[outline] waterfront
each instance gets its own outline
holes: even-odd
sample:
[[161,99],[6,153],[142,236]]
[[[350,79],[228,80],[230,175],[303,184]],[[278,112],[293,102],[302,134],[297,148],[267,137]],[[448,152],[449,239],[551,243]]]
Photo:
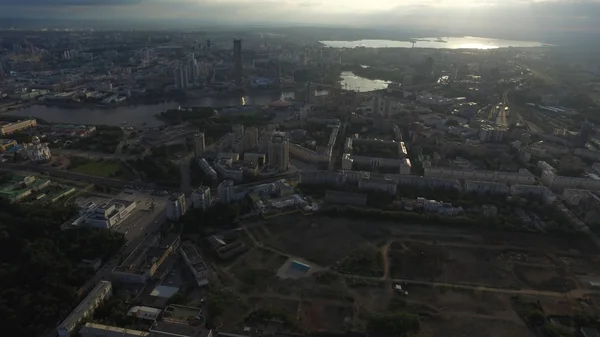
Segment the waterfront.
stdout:
[[[512,47],[536,47],[547,46],[543,43],[534,41],[523,41],[494,39],[478,37],[464,36],[466,37],[442,37],[440,41],[438,37],[415,38],[415,48],[455,49],[492,49]],[[356,41],[319,41],[327,47],[340,48],[353,48],[357,47],[376,48],[411,48],[413,45],[411,41],[379,40],[360,40]]]

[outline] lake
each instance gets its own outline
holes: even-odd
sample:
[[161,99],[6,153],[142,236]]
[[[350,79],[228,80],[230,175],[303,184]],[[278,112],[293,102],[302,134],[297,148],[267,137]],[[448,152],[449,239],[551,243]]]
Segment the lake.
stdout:
[[386,89],[390,82],[381,80],[373,80],[355,75],[352,71],[345,71],[340,74],[341,79],[340,83],[343,89],[348,90],[363,92],[375,91],[376,90]]
[[[417,48],[455,49],[482,49],[480,50],[514,47],[539,47],[548,45],[541,42],[494,39],[478,37],[464,36],[466,37],[449,37],[417,38],[414,47]],[[319,41],[327,47],[340,48],[353,48],[357,47],[376,48],[410,48],[414,45],[409,41],[381,40],[359,40],[357,41]]]

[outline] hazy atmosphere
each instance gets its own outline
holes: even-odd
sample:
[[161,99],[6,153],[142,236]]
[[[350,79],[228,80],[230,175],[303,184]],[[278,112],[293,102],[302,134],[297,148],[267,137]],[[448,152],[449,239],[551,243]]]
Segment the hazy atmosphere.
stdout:
[[503,1],[491,0],[476,1],[472,0],[406,0],[402,1],[380,0],[366,1],[348,0],[286,0],[282,1],[262,0],[97,0],[2,0],[0,4],[0,12],[15,17],[54,19],[65,18],[110,20],[180,20],[180,23],[207,24],[215,22],[226,24],[320,24],[354,26],[410,26],[414,29],[442,29],[450,33],[459,33],[484,30],[510,33],[519,31],[530,34],[558,31],[577,31],[588,32],[597,31],[600,1],[508,0]]

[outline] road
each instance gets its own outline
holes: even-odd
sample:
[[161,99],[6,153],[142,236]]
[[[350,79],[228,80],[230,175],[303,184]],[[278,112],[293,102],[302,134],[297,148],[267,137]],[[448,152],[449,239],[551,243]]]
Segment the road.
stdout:
[[154,184],[135,182],[128,182],[116,179],[99,177],[63,170],[49,166],[45,166],[21,164],[2,163],[0,166],[0,170],[7,171],[27,171],[39,173],[47,173],[51,176],[76,181],[80,181],[112,187],[122,188],[126,185],[131,186],[131,188],[140,189],[153,189],[157,188]]
[[123,155],[115,153],[111,154],[96,152],[92,152],[70,149],[52,149],[52,155],[76,156],[93,159],[116,159],[129,160],[133,160],[140,157],[136,155]]

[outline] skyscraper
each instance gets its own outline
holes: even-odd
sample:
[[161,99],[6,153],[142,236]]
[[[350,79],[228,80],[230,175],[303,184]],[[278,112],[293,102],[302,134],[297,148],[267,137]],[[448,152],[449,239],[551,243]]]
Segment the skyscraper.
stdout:
[[268,148],[268,162],[270,165],[275,167],[281,172],[287,171],[289,167],[289,139],[282,133],[277,133],[272,136]]
[[236,85],[241,86],[242,84],[242,75],[243,77],[242,70],[243,72],[242,65],[242,40],[240,39],[234,39],[233,41],[234,61],[234,77]]
[[198,69],[194,54],[191,54],[188,59],[188,66],[187,64],[188,72],[188,82],[193,84],[196,80],[198,75]]
[[205,137],[204,133],[195,133],[193,137],[194,150],[194,154],[196,158],[202,157],[204,155],[205,147]]
[[174,70],[175,85],[177,89],[183,89],[187,88],[187,70],[185,66],[179,65]]

